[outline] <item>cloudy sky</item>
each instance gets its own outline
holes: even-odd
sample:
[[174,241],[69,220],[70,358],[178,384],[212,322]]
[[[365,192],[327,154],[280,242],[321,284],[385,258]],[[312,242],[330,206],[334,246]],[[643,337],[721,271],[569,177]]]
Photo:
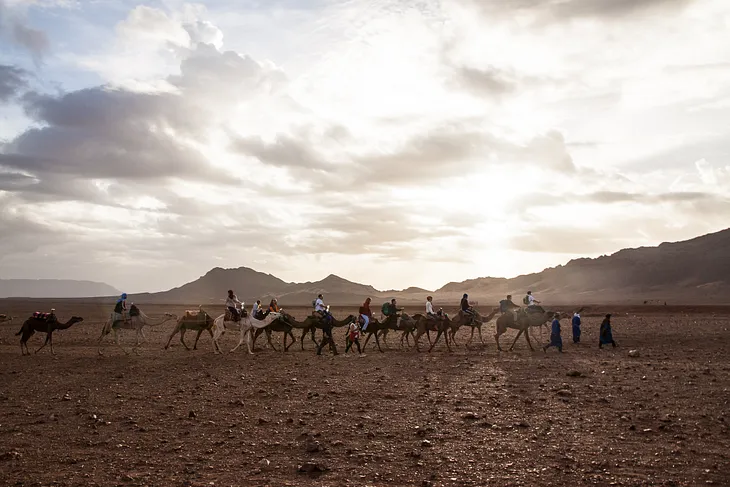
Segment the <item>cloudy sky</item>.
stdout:
[[563,263],[576,256],[596,256],[623,248],[685,239],[727,227],[730,213],[730,11],[727,0],[220,0],[207,2],[103,0],[0,0],[0,278],[68,278],[100,280],[130,292],[166,289],[196,278],[211,268],[247,266],[293,281],[317,280],[331,273],[386,289],[416,285],[433,289],[449,281],[484,276],[512,276]]

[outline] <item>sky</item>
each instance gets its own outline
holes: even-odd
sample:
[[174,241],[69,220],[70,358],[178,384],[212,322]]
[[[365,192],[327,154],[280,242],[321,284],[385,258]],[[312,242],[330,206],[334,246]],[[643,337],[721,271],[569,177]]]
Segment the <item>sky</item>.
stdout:
[[730,8],[726,0],[217,0],[208,2],[103,0],[0,0],[0,278],[60,278],[102,281],[128,292],[165,290],[195,279],[214,267],[250,267],[290,281],[315,281],[332,273],[382,289],[437,288],[448,282],[484,276],[512,277],[568,262],[571,258],[606,254],[625,248],[682,240],[728,227],[730,211]]

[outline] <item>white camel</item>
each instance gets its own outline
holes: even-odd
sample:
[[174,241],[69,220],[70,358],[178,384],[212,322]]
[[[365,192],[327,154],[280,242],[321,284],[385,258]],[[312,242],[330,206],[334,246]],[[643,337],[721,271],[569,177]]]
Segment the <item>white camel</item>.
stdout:
[[126,354],[130,353],[123,348],[119,342],[118,330],[134,330],[136,337],[135,347],[133,349],[137,354],[137,346],[138,348],[142,340],[147,340],[142,327],[146,326],[155,327],[173,320],[177,320],[176,315],[169,313],[165,313],[162,319],[154,321],[141,310],[137,308],[139,315],[131,316],[127,322],[120,320],[115,320],[115,313],[112,313],[103,327],[98,341],[99,347],[98,353],[102,356],[101,344],[104,337],[110,333],[113,333],[113,337],[114,343]]
[[245,341],[248,349],[249,354],[253,354],[252,347],[252,333],[253,329],[258,329],[263,328],[269,325],[275,320],[281,317],[281,313],[271,312],[262,320],[256,319],[248,315],[241,318],[240,322],[228,321],[225,320],[226,315],[222,314],[214,320],[214,341],[224,334],[226,329],[240,329],[240,334],[239,342],[230,352],[235,352]]

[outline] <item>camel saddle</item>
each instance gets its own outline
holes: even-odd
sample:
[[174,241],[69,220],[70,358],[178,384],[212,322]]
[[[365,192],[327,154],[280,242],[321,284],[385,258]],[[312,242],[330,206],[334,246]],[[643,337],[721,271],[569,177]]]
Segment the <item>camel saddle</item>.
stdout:
[[201,309],[195,310],[186,310],[184,316],[186,321],[194,321],[205,322],[207,319],[207,313]]
[[238,319],[234,319],[233,315],[230,310],[226,307],[224,321],[233,322],[240,322],[240,319],[247,316],[247,314],[246,310],[242,310],[239,312]]
[[39,320],[43,320],[48,321],[55,320],[55,316],[53,313],[49,313],[36,311],[32,314],[32,318]]
[[132,317],[140,316],[140,312],[139,308],[135,305],[132,305],[129,310],[129,316]]

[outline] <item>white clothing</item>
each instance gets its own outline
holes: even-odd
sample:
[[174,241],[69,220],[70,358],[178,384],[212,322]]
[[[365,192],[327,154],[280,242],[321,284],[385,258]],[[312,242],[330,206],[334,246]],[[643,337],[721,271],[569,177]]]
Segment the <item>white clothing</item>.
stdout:
[[426,303],[426,313],[429,314],[435,314],[433,307],[432,302],[428,301]]
[[534,305],[535,300],[534,296],[530,295],[527,295],[528,301],[528,306],[530,306]]
[[230,307],[237,308],[236,304],[242,305],[244,304],[240,301],[239,301],[236,295],[231,296],[233,297],[227,297],[226,302],[226,307]]
[[252,314],[254,314],[255,315],[259,309],[259,305],[258,303],[254,303],[252,310]]
[[324,304],[323,300],[319,298],[318,297],[315,303],[315,311],[325,312],[326,311],[326,307]]

